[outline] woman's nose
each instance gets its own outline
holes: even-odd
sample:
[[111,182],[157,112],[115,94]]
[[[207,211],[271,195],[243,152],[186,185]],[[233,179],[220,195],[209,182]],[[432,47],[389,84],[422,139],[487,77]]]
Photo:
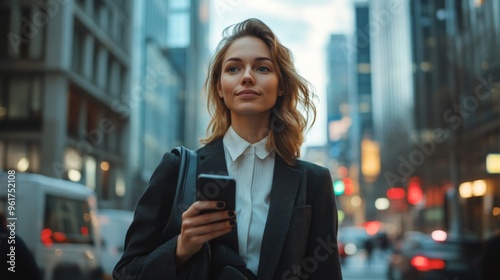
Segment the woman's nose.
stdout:
[[241,83],[243,84],[241,85],[253,85],[255,81],[253,76],[251,72],[251,68],[249,67],[247,67],[244,72]]

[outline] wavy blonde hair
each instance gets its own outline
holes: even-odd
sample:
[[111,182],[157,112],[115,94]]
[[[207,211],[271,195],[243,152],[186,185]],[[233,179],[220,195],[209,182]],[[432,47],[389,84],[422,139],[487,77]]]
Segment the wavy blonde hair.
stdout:
[[[265,43],[270,50],[273,63],[277,73],[280,88],[283,92],[283,96],[279,96],[270,116],[269,129],[265,133],[270,137],[267,146],[268,151],[274,149],[284,160],[288,165],[293,165],[296,158],[300,156],[300,148],[304,141],[304,131],[315,123],[316,115],[316,108],[312,100],[315,96],[312,85],[296,71],[293,61],[293,55],[289,49],[282,45],[270,28],[260,20],[252,18],[223,29],[223,38],[219,44],[209,66],[207,78],[205,84],[205,91],[208,100],[207,107],[212,118],[207,129],[207,137],[200,140],[204,145],[222,138],[231,124],[231,116],[230,111],[219,96],[217,87],[221,79],[223,59],[230,45],[237,39],[248,36],[259,38]],[[308,127],[309,119],[312,114],[312,121]],[[300,113],[299,108],[305,113]]]

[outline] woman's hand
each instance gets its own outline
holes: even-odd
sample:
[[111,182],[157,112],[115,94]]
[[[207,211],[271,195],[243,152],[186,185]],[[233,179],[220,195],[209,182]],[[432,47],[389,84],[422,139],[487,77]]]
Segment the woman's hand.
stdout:
[[[233,230],[235,223],[235,210],[222,210],[225,206],[224,202],[210,201],[195,201],[182,215],[182,221],[181,232],[177,240],[175,256],[176,256],[176,263],[178,268],[184,264],[187,260],[201,249],[203,243],[225,234]],[[201,214],[199,213],[204,210],[219,210],[214,212]]]

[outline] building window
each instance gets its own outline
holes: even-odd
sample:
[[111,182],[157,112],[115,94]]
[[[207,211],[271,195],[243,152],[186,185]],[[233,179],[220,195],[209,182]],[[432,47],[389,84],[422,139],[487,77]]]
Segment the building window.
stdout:
[[101,0],[97,0],[96,2],[95,0],[95,8],[97,19],[97,21],[100,27],[107,33],[109,33],[109,17],[110,19],[109,13],[110,15],[109,10],[105,3]]
[[74,92],[70,91],[68,94],[68,104],[67,108],[68,108],[67,114],[68,116],[67,127],[67,131],[68,135],[75,138],[75,139],[79,139],[79,127],[80,113],[80,109],[81,99],[79,95]]
[[[29,35],[34,34],[34,31],[32,27],[28,27],[29,21],[31,17],[31,9],[29,8],[22,8],[21,11],[21,18],[18,22],[22,23],[21,24],[21,31],[25,28],[27,28],[31,31]],[[28,47],[29,39],[25,38],[24,34],[20,34],[22,39],[23,39],[19,44],[17,48],[15,48],[15,53],[24,58],[28,57],[28,53],[29,49]],[[21,21],[21,19],[28,19],[28,21]]]
[[16,58],[41,59],[44,51],[44,44],[46,32],[46,26],[51,16],[39,5],[29,6],[14,5],[10,7],[2,6],[0,14],[0,30],[7,40],[2,40],[0,48],[0,56]]
[[97,103],[92,100],[88,100],[87,106],[86,129],[86,140],[94,146],[100,146],[103,140],[103,136],[102,131],[99,130],[99,122],[101,115],[101,111]]
[[30,18],[32,19],[32,24],[37,28],[35,36],[31,37],[27,44],[29,47],[29,58],[34,59],[42,59],[43,52],[44,50],[44,46],[46,27],[50,18],[50,17],[42,7],[41,5],[38,5],[36,9],[32,9],[32,13]]
[[107,65],[108,65],[107,72],[108,72],[107,75],[108,78],[106,80],[107,85],[106,86],[106,94],[111,95],[111,96],[114,95],[114,75],[115,61],[112,55],[111,54],[108,56],[108,60]]
[[108,152],[115,153],[119,153],[120,149],[119,135],[120,131],[120,123],[118,118],[115,118],[111,117],[106,120],[106,124],[102,126],[106,128],[103,132],[106,143],[106,147],[105,147]]
[[122,48],[124,51],[128,51],[127,45],[125,41],[126,33],[126,26],[122,17],[115,14],[113,26],[114,31],[116,40]]
[[108,68],[108,58],[109,54],[107,50],[102,45],[101,47],[97,42],[94,49],[93,68],[94,73],[93,74],[93,81],[97,87],[103,90],[106,90],[108,75],[107,66]]
[[94,190],[96,189],[96,178],[97,164],[95,158],[91,156],[87,155],[85,158],[84,162],[85,162],[84,178],[86,186]]
[[9,102],[7,107],[8,111],[8,117],[14,119],[27,119],[29,115],[29,107],[25,105],[29,103],[29,94],[30,96],[29,87],[29,80],[24,78],[12,78],[10,82],[9,93],[10,93],[9,98]]
[[84,45],[85,31],[75,23],[74,34],[73,42],[72,55],[72,70],[81,75],[83,74],[83,61]]
[[110,21],[109,19],[110,25],[110,33],[112,38],[121,46],[123,42],[121,40],[121,34],[119,26],[120,17],[115,9],[114,11],[110,13]]
[[[11,19],[11,10],[7,7],[1,7],[0,10],[0,33],[3,37],[11,32],[11,27],[10,23]],[[12,46],[11,41],[9,35],[6,36],[10,39],[8,40],[3,40],[2,38],[0,45],[0,58],[6,58],[8,55],[8,51],[11,47]]]
[[2,144],[2,146],[6,146],[3,153],[5,158],[5,169],[11,169],[16,170],[20,172],[32,172],[36,173],[40,171],[40,164],[39,162],[40,158],[39,154],[40,152],[38,144],[30,143],[17,142],[4,142],[7,144]]
[[0,80],[0,91],[2,94],[0,97],[0,120],[41,120],[42,96],[42,79],[38,76],[7,76]]
[[92,65],[93,69],[92,73],[93,73],[92,77],[92,81],[97,84],[99,72],[99,59],[100,47],[98,43],[96,41],[94,44],[93,58],[92,57],[93,61]]
[[[125,96],[129,87],[129,80],[128,82],[129,74],[128,69],[122,66],[123,67],[120,67],[119,81],[117,82],[119,83],[118,87],[119,93],[119,97],[121,98],[125,97]],[[130,105],[134,105],[136,104],[132,104]]]
[[67,147],[65,151],[64,156],[64,167],[66,170],[68,179],[75,182],[80,182],[82,177],[81,173],[83,168],[83,161],[82,157],[77,149],[71,147]]

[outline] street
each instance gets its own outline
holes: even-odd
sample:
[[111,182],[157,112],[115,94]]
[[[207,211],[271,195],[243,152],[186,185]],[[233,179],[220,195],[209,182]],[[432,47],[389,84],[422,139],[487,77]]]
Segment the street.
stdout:
[[353,256],[347,258],[342,265],[343,279],[346,280],[386,280],[387,278],[386,274],[389,254],[389,252],[382,252],[375,249],[370,263],[367,262],[365,252],[363,251]]

